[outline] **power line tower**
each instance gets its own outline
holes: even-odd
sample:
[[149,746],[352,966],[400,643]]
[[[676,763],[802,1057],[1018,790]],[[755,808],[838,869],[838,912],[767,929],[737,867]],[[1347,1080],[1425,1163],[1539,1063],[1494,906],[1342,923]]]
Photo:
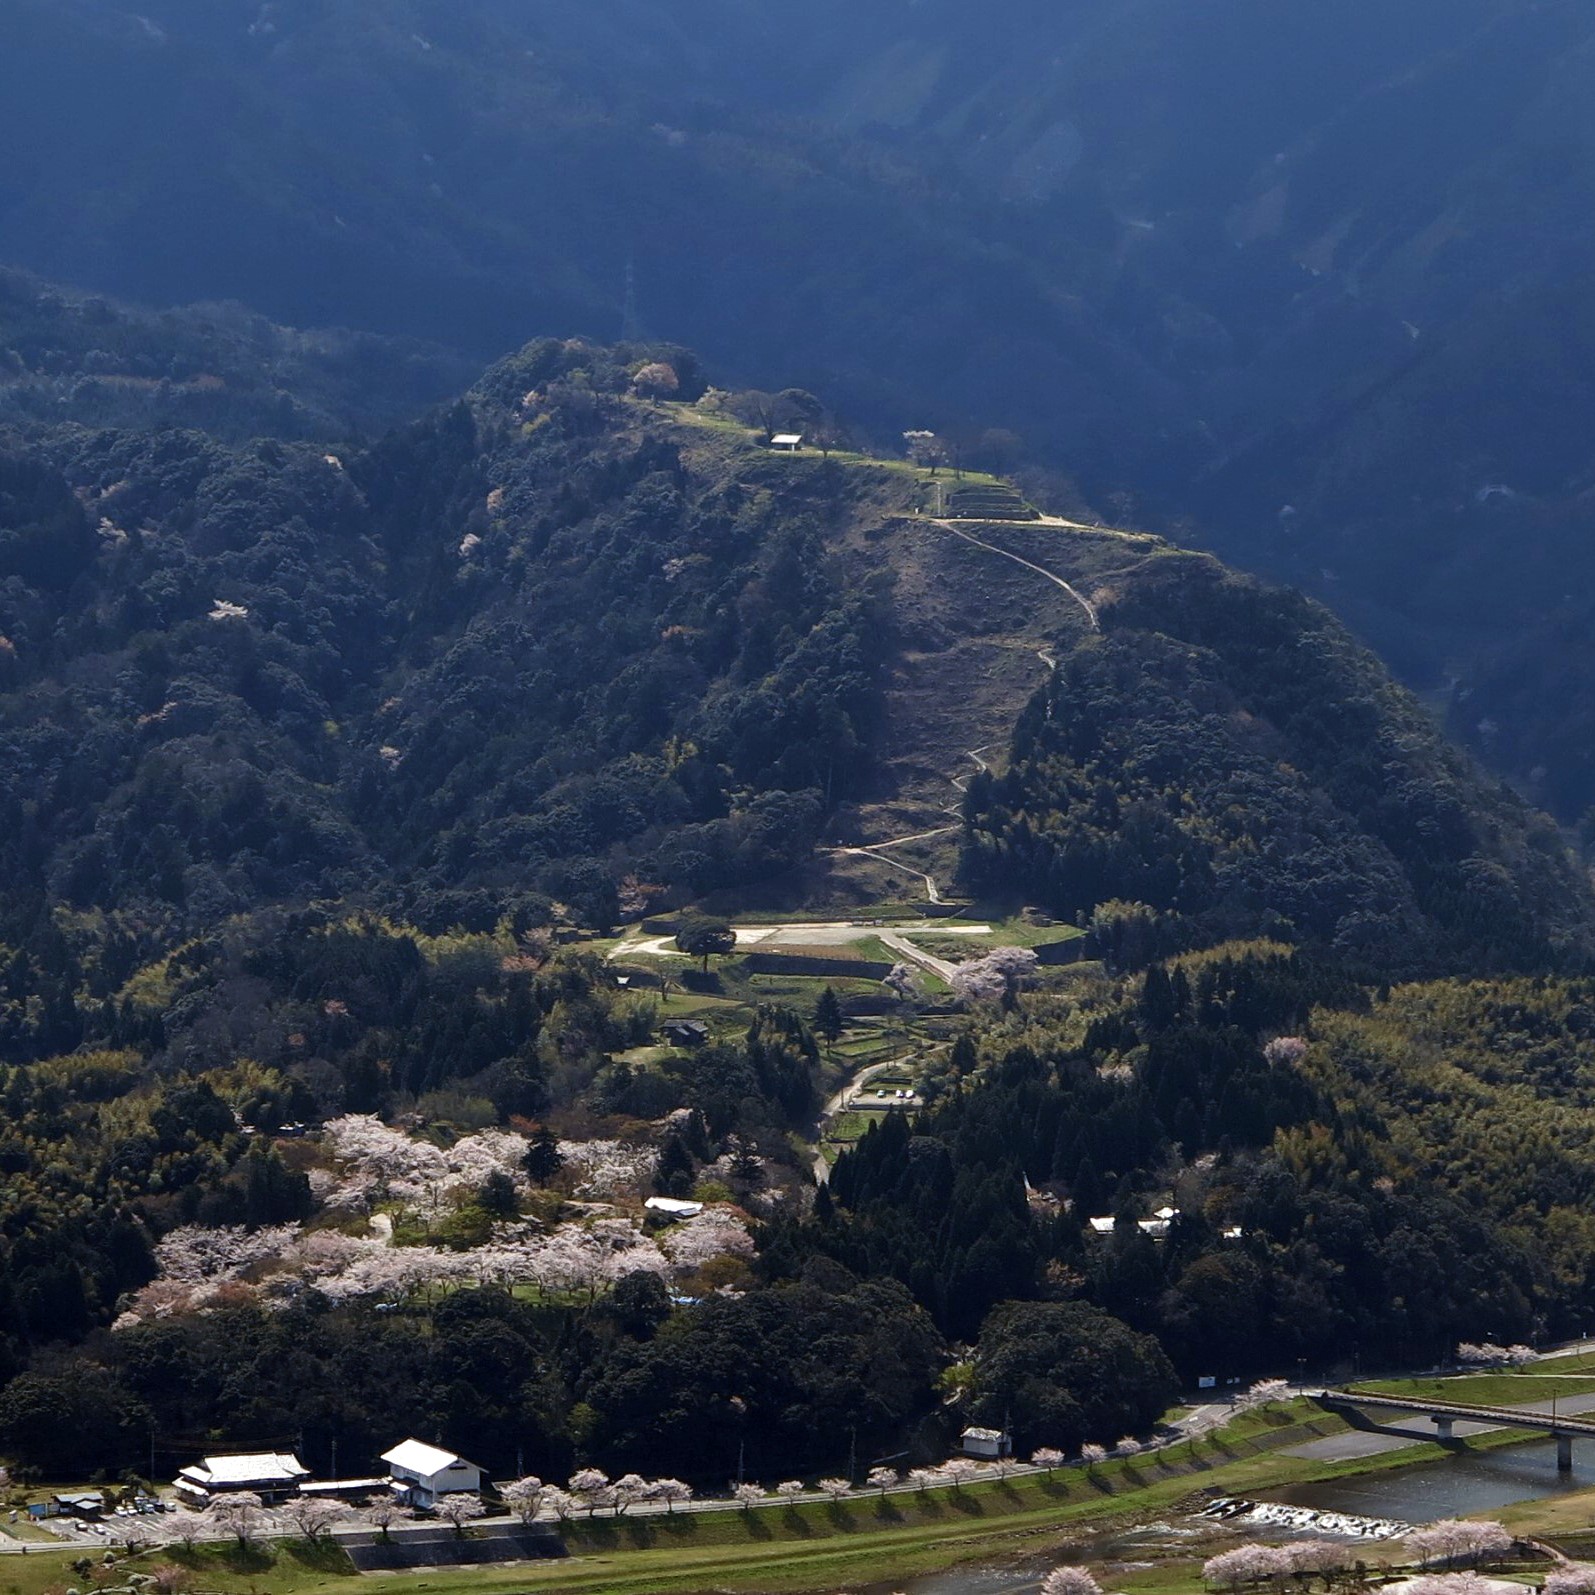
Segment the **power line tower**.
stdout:
[[633,258],[629,258],[626,266],[624,295],[622,313],[621,342],[639,342],[643,336],[637,302],[635,264]]

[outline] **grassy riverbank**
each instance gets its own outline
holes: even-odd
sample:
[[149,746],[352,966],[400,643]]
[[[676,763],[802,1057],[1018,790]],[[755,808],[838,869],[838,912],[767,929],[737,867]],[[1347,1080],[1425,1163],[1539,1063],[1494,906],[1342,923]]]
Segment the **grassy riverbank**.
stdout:
[[[562,1561],[362,1577],[361,1588],[380,1595],[524,1595],[540,1591],[570,1595],[693,1595],[706,1590],[785,1592],[825,1589],[927,1571],[964,1560],[1040,1551],[1085,1529],[1162,1514],[1202,1492],[1247,1493],[1292,1480],[1329,1477],[1370,1464],[1323,1464],[1283,1455],[1283,1449],[1344,1429],[1342,1422],[1301,1401],[1282,1409],[1244,1414],[1220,1432],[1170,1448],[1085,1469],[1059,1469],[1053,1476],[1025,1475],[948,1490],[763,1508],[616,1519],[578,1520],[564,1529],[571,1556]],[[191,1554],[166,1550],[139,1561],[176,1560],[193,1567],[196,1588],[219,1595],[308,1595],[345,1586],[355,1574],[339,1550],[288,1543],[274,1547],[199,1546]],[[0,1558],[0,1595],[41,1595],[50,1585],[74,1582],[67,1566],[77,1551]]]
[[[906,1578],[963,1561],[1040,1554],[1081,1534],[1175,1515],[1211,1495],[1258,1495],[1284,1485],[1393,1470],[1447,1454],[1433,1441],[1344,1462],[1288,1455],[1308,1441],[1346,1432],[1345,1422],[1304,1401],[1241,1416],[1220,1431],[1181,1445],[1084,1469],[1060,1469],[1050,1477],[1029,1474],[939,1491],[675,1515],[581,1520],[565,1525],[568,1559],[506,1566],[424,1570],[401,1574],[357,1575],[338,1548],[289,1543],[271,1547],[201,1546],[188,1553],[169,1550],[142,1557],[138,1566],[171,1559],[192,1567],[196,1589],[213,1595],[317,1595],[354,1586],[375,1595],[695,1595],[711,1590],[786,1595]],[[68,1566],[77,1551],[0,1557],[0,1595],[40,1595],[51,1586],[75,1582]],[[1517,1530],[1560,1538],[1589,1528],[1591,1497],[1582,1494],[1526,1504],[1504,1515]],[[1163,1559],[1119,1582],[1134,1595],[1197,1590],[1200,1544],[1187,1555]],[[1469,1448],[1488,1449],[1518,1436],[1480,1436]]]

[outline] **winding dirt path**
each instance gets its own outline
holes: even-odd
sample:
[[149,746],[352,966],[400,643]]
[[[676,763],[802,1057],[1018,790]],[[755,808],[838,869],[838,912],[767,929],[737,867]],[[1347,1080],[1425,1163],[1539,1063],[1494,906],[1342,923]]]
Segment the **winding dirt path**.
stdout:
[[[925,523],[937,526],[983,550],[996,554],[1028,569],[1065,591],[1084,610],[1092,630],[1102,630],[1096,607],[1065,579],[1027,559],[977,537],[952,520],[924,516]],[[1043,524],[1073,525],[1065,522],[1048,523]],[[1036,525],[1034,521],[1024,525]]]

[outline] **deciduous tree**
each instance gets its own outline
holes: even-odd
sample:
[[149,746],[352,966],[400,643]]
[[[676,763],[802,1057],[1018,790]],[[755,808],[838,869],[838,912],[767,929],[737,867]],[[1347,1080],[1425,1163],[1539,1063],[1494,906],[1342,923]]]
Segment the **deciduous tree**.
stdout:
[[457,1536],[463,1537],[466,1524],[484,1516],[485,1509],[480,1499],[472,1493],[461,1491],[444,1494],[437,1502],[435,1509],[438,1516],[453,1527]]
[[227,1532],[235,1535],[240,1546],[246,1546],[259,1525],[263,1511],[263,1501],[257,1493],[249,1491],[237,1491],[220,1496],[211,1503],[209,1511],[215,1521]]
[[543,1502],[545,1487],[541,1479],[533,1475],[527,1475],[513,1481],[505,1486],[502,1493],[506,1502],[524,1524],[528,1524],[536,1518]]

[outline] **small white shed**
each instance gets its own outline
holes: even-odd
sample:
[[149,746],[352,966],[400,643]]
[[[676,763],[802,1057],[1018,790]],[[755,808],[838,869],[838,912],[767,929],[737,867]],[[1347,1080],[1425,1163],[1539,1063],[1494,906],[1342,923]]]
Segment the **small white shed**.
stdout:
[[961,1434],[961,1449],[966,1456],[990,1459],[996,1459],[1010,1455],[1012,1451],[1011,1437],[1004,1431],[978,1427],[966,1427]]
[[481,1493],[483,1469],[456,1454],[410,1437],[383,1455],[381,1460],[389,1465],[392,1485],[396,1493],[409,1504],[425,1509],[433,1506],[441,1496],[457,1493]]

